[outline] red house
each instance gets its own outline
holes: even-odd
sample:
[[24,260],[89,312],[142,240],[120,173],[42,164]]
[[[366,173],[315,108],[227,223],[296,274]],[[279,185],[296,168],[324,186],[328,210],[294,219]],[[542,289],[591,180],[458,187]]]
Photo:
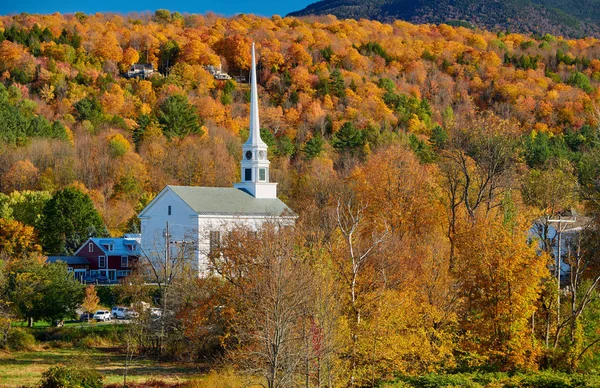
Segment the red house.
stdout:
[[119,279],[128,276],[131,272],[132,268],[140,257],[140,235],[132,234],[127,234],[122,238],[90,238],[79,249],[75,254],[75,256],[87,258],[89,263],[89,267],[87,275],[96,276],[106,276],[110,282],[115,282]]

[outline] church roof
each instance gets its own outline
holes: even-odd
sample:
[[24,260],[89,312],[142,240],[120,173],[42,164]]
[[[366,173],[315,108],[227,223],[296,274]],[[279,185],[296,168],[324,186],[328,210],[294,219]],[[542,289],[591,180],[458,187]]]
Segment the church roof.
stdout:
[[236,188],[204,187],[188,186],[167,186],[198,214],[225,215],[277,216],[288,216],[295,217],[295,214],[287,205],[277,198],[256,198],[244,191]]

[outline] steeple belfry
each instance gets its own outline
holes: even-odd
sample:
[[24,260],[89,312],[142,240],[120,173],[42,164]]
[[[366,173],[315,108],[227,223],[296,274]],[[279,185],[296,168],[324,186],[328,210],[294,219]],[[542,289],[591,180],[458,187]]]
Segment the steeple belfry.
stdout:
[[277,193],[276,188],[277,184],[269,182],[269,167],[270,163],[267,157],[267,146],[261,138],[260,133],[258,99],[256,70],[255,51],[254,42],[252,45],[252,61],[250,78],[251,88],[250,115],[250,120],[249,137],[242,147],[241,174],[241,182],[234,185],[234,187],[248,192],[256,198],[277,198]]

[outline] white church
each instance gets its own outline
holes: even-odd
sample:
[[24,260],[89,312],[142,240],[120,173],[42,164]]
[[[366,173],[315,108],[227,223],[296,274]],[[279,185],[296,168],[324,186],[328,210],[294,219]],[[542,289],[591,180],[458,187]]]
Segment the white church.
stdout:
[[141,222],[141,244],[142,252],[151,262],[158,263],[167,259],[166,244],[170,246],[169,255],[181,254],[181,247],[186,247],[185,255],[190,260],[189,267],[201,276],[210,272],[209,254],[213,245],[218,244],[224,233],[238,227],[245,227],[256,231],[266,222],[274,222],[280,225],[293,225],[297,216],[287,205],[277,198],[277,183],[269,181],[269,161],[267,157],[267,146],[260,137],[259,116],[254,43],[252,50],[250,120],[249,138],[242,146],[241,181],[230,188],[186,186],[166,186],[143,210],[138,216]]

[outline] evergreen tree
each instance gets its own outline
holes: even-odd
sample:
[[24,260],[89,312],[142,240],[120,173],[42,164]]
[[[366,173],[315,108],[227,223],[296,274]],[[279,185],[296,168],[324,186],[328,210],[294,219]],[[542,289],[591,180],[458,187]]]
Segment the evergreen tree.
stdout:
[[345,98],[345,89],[344,80],[339,69],[336,69],[331,72],[329,79],[329,89],[332,94],[340,98]]
[[335,149],[339,151],[347,150],[351,150],[360,147],[362,147],[365,143],[364,135],[362,131],[358,129],[350,122],[345,122],[342,126],[338,132],[334,134],[332,140],[332,144]]
[[306,155],[306,158],[310,160],[318,156],[322,151],[324,143],[323,139],[320,135],[316,135],[309,140],[304,146],[303,151]]
[[194,106],[189,103],[187,97],[182,95],[171,95],[161,104],[157,115],[158,121],[163,130],[163,132],[168,138],[177,137],[184,137],[191,134],[200,134],[204,133],[201,129],[202,121],[196,112]]

